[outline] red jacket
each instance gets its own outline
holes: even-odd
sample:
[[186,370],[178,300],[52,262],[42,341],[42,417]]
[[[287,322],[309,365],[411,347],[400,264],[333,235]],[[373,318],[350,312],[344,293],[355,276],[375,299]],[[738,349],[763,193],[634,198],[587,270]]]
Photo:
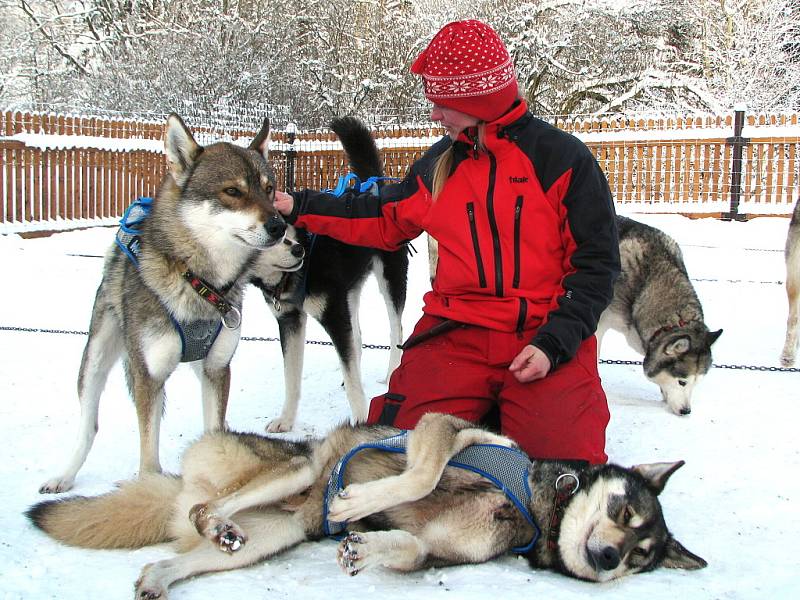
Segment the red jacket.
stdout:
[[[531,342],[548,354],[553,366],[572,357],[582,341],[594,333],[600,315],[610,302],[620,266],[614,207],[607,181],[589,150],[578,139],[532,116],[522,101],[500,119],[486,125],[485,150],[478,150],[465,133],[454,143],[446,137],[415,162],[403,182],[383,187],[379,196],[349,192],[340,197],[308,190],[294,194],[294,211],[288,220],[297,226],[353,244],[393,250],[426,231],[439,242],[439,261],[433,289],[424,296],[424,313],[504,331],[537,330]],[[432,173],[437,157],[453,143],[455,156],[453,171],[435,202],[431,198]]]

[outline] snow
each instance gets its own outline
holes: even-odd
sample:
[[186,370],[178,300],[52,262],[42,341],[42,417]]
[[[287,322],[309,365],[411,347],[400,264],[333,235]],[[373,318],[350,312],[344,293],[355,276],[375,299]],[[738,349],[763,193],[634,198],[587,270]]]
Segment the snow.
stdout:
[[[646,380],[639,365],[602,364],[600,368],[612,412],[607,449],[613,463],[627,464],[684,459],[687,464],[671,480],[661,499],[670,529],[689,549],[708,560],[709,568],[694,572],[661,570],[602,585],[579,582],[553,573],[530,570],[524,560],[511,555],[483,565],[463,566],[402,575],[380,570],[347,577],[335,566],[335,542],[307,543],[262,564],[247,569],[198,577],[172,587],[171,598],[314,598],[368,594],[408,600],[435,598],[479,599],[584,598],[627,600],[784,598],[795,597],[800,561],[794,546],[800,534],[797,426],[800,376],[795,372],[714,368],[696,389],[691,416],[681,418],[668,413],[656,387]],[[172,555],[168,544],[131,551],[95,551],[62,547],[32,527],[21,513],[40,499],[38,485],[61,470],[72,450],[78,423],[75,383],[85,335],[14,331],[8,327],[86,331],[103,255],[115,231],[104,227],[26,239],[15,235],[0,236],[0,255],[5,284],[0,322],[0,427],[4,436],[0,520],[0,598],[129,598],[142,565]],[[648,214],[631,216],[664,229],[680,243],[711,329],[725,328],[714,349],[715,364],[777,367],[786,317],[783,254],[788,218],[764,217],[744,223]],[[138,436],[132,404],[127,398],[121,367],[113,370],[101,402],[99,434],[73,492],[89,496],[109,490],[115,481],[135,476],[138,463]],[[262,432],[268,420],[278,414],[283,396],[281,356],[277,341],[242,341],[234,359],[228,422],[232,429]],[[320,434],[349,415],[337,362],[331,346],[307,345],[297,437]],[[199,387],[190,368],[183,364],[167,383],[167,409],[162,428],[161,457],[165,469],[176,472],[181,451],[202,432]],[[388,325],[374,281],[369,281],[361,304],[364,343],[387,345]],[[418,239],[410,270],[409,303],[403,321],[407,333],[420,314],[421,296],[428,285],[425,242]],[[245,298],[243,336],[277,338],[277,327],[259,295],[252,289]],[[386,350],[363,350],[363,379],[368,398],[383,392]],[[606,335],[603,359],[639,360],[617,333]],[[328,340],[316,322],[309,322],[309,340]]]

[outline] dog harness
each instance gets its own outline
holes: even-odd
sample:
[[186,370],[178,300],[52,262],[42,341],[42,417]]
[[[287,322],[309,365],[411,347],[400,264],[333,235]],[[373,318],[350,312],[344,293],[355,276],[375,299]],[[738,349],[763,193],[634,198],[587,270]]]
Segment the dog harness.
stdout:
[[[448,462],[448,466],[460,468],[476,473],[488,479],[503,492],[521,513],[534,530],[533,538],[527,545],[511,549],[514,553],[525,554],[531,550],[540,536],[540,531],[528,508],[531,498],[531,492],[528,480],[529,470],[532,464],[527,455],[518,449],[492,444],[476,444],[468,447],[457,454]],[[358,453],[366,449],[372,449],[397,453],[406,453],[408,437],[408,431],[403,431],[397,435],[373,442],[364,443],[353,448],[341,458],[332,471],[326,488],[323,509],[323,528],[325,535],[339,538],[345,532],[347,522],[330,521],[328,517],[328,505],[330,500],[344,489],[344,475],[348,462]]]
[[[191,362],[205,358],[218,335],[223,324],[222,317],[210,320],[177,321],[170,313],[170,319],[181,340],[181,362]],[[149,215],[152,208],[152,198],[142,196],[129,206],[120,221],[120,226],[115,238],[116,244],[134,265],[139,269],[139,256],[141,251],[140,240],[141,226]]]

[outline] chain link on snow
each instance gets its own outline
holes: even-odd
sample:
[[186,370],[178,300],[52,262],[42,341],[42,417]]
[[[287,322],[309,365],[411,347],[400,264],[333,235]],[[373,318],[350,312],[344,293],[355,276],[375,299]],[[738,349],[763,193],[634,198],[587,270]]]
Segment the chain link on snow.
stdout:
[[[745,370],[772,372],[782,372],[793,373],[800,372],[800,368],[727,364],[713,364],[713,367],[720,369]],[[49,329],[6,326],[0,326],[0,331],[14,331],[32,333],[66,334],[73,335],[88,335],[88,331]],[[600,359],[599,364],[624,365],[643,365],[642,361],[630,360]],[[241,336],[241,341],[280,342],[279,338],[272,337]],[[362,344],[362,349],[389,350],[390,345]],[[316,345],[333,346],[332,341],[306,340],[306,345]]]

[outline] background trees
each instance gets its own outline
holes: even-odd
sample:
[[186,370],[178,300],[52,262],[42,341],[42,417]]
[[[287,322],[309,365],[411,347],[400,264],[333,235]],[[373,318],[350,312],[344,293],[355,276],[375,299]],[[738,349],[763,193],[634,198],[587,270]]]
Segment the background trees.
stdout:
[[800,0],[269,0],[0,0],[0,102],[5,104],[44,105],[53,108],[92,108],[159,115],[169,110],[252,115],[254,121],[267,110],[277,120],[292,118],[303,126],[316,126],[340,114],[370,115],[380,122],[425,120],[427,108],[417,78],[407,72],[411,61],[443,23],[458,18],[478,17],[491,23],[509,44],[523,90],[536,111],[543,114],[623,112],[637,110],[723,110],[744,101],[751,110],[800,109]]

